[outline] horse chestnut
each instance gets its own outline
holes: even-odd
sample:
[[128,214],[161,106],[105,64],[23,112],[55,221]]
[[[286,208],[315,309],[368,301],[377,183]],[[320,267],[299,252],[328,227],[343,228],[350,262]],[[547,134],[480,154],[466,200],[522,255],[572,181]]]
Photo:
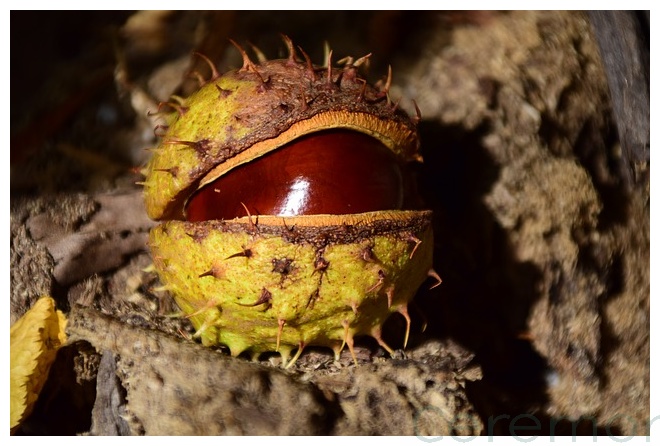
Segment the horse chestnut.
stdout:
[[[176,110],[169,115],[167,130],[146,169],[145,202],[149,217],[164,222],[151,231],[149,243],[155,268],[205,345],[225,344],[234,356],[246,351],[256,356],[265,351],[279,351],[285,364],[292,364],[307,345],[329,346],[338,356],[345,344],[353,354],[353,336],[372,335],[386,351],[393,351],[381,338],[381,326],[391,313],[400,312],[410,324],[406,306],[432,269],[431,211],[419,210],[407,166],[410,162],[419,161],[417,123],[388,100],[389,79],[380,89],[370,85],[357,74],[360,61],[349,60],[343,67],[333,67],[330,55],[324,67],[314,66],[305,54],[301,62],[290,40],[285,37],[289,58],[253,63],[242,49],[243,68],[220,75],[213,66],[212,78],[186,99],[170,105]],[[287,361],[294,348],[296,357]]]
[[186,208],[187,221],[200,221],[216,219],[231,219],[245,215],[246,209],[253,214],[287,216],[311,214],[347,214],[392,209],[402,209],[404,204],[404,188],[402,168],[390,150],[374,138],[354,131],[330,130],[304,136],[275,151],[231,171],[196,192],[189,201]]

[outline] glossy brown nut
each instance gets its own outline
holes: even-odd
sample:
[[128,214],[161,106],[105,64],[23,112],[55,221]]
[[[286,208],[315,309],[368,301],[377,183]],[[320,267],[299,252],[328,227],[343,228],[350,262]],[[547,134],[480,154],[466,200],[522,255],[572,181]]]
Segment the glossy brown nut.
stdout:
[[246,216],[246,209],[253,215],[273,215],[286,216],[320,214],[351,214],[374,211],[403,209],[404,203],[404,183],[402,169],[395,155],[381,143],[368,135],[353,131],[340,129],[315,133],[300,138],[275,151],[244,165],[239,166],[199,190],[188,202],[186,213],[188,222],[225,219]]

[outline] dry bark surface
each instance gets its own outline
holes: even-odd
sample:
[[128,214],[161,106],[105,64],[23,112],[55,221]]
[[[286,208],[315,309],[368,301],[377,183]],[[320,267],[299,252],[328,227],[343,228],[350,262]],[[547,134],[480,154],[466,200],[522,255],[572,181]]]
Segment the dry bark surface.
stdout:
[[[577,434],[644,435],[649,417],[650,235],[648,163],[635,163],[633,175],[617,135],[607,76],[588,16],[577,12],[519,12],[503,13],[289,12],[12,13],[12,33],[37,24],[54,36],[49,41],[12,39],[11,88],[28,92],[11,104],[11,322],[15,322],[41,294],[51,294],[69,317],[69,344],[60,351],[32,416],[21,425],[21,434],[160,435],[318,435],[493,435]],[[369,74],[377,81],[391,63],[395,77],[391,96],[414,114],[414,99],[424,116],[420,126],[424,164],[420,172],[420,190],[435,216],[435,268],[444,280],[439,288],[419,291],[409,347],[391,357],[368,339],[357,344],[358,367],[346,351],[337,362],[325,349],[305,351],[293,368],[283,371],[276,356],[262,356],[259,361],[230,357],[223,348],[208,349],[191,340],[192,326],[175,316],[177,308],[152,271],[145,241],[152,223],[145,215],[136,167],[144,164],[154,143],[155,117],[146,114],[172,94],[186,95],[196,87],[187,72],[208,69],[190,54],[195,49],[215,60],[221,70],[242,65],[227,39],[255,43],[269,57],[286,56],[278,32],[287,34],[319,63],[326,39],[338,57],[374,52]],[[400,347],[404,324],[395,316],[386,324],[386,341]],[[49,68],[49,77],[38,76],[35,61]]]

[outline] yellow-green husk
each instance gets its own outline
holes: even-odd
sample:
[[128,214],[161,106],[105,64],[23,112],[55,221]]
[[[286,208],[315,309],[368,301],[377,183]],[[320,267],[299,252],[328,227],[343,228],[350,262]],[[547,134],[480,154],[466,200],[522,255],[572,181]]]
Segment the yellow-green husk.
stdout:
[[382,324],[395,311],[409,319],[406,307],[426,277],[432,262],[431,212],[427,211],[384,211],[348,215],[248,216],[226,221],[185,222],[185,202],[192,193],[225,173],[282,146],[304,134],[338,127],[358,131],[378,139],[404,162],[419,160],[416,123],[389,102],[385,93],[359,79],[353,66],[327,71],[296,60],[293,54],[288,60],[270,61],[255,65],[248,61],[241,69],[214,78],[178,106],[178,112],[169,116],[169,127],[146,170],[145,201],[150,218],[165,221],[151,231],[149,243],[156,270],[205,345],[227,345],[233,355],[279,351],[286,359],[294,348],[298,354],[308,345],[328,346],[338,354],[346,344],[352,350],[354,335],[373,335],[384,348],[391,350],[380,337]]

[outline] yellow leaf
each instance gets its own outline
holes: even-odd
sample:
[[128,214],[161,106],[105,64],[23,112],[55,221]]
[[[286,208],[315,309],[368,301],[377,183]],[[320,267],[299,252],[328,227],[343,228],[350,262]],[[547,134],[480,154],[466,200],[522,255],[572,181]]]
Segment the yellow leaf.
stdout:
[[50,296],[43,296],[10,328],[10,431],[29,415],[47,378],[50,367],[55,358],[57,349],[66,341],[65,329],[66,325],[66,319],[62,312],[55,309],[55,301]]

